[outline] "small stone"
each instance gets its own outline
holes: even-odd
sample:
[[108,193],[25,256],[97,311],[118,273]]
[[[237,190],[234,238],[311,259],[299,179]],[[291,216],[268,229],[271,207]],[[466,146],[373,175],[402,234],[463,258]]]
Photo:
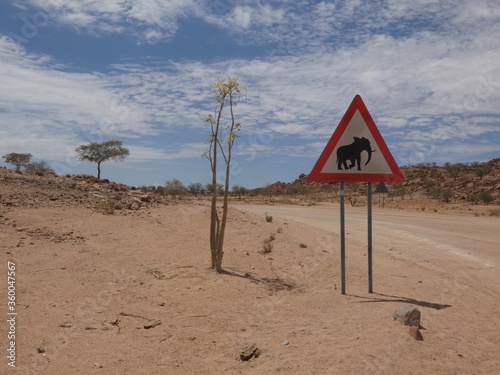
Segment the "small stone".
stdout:
[[140,206],[137,202],[134,202],[132,203],[127,207],[131,210],[137,210],[141,207]]
[[42,346],[41,346],[37,348],[37,352],[40,353],[45,353],[46,351],[46,349]]
[[257,358],[261,353],[259,349],[256,345],[257,344],[253,344],[249,346],[248,346],[241,351],[240,354],[240,359],[243,361],[247,361],[251,359],[252,357]]
[[299,246],[301,248],[307,248],[307,245],[303,243],[300,243]]
[[288,346],[289,345],[289,341],[285,339],[285,341],[284,339],[281,343],[282,346]]
[[413,326],[418,328],[420,325],[420,319],[421,315],[420,311],[411,305],[408,304],[403,306],[396,310],[393,316],[395,320],[399,320],[405,325]]

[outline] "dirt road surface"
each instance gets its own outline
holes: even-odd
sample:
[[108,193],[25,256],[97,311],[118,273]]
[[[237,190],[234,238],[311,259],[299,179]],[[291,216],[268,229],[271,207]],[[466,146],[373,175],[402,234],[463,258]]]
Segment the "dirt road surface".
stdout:
[[[497,217],[476,217],[447,215],[419,212],[414,213],[400,210],[380,209],[374,208],[372,216],[373,230],[373,245],[381,251],[397,248],[402,258],[412,259],[420,262],[425,259],[446,260],[446,262],[431,262],[437,267],[442,267],[443,272],[455,261],[468,260],[471,267],[478,267],[482,266],[488,269],[500,269],[500,224]],[[340,234],[340,218],[338,205],[326,206],[281,206],[247,205],[242,209],[262,216],[266,213],[300,222],[338,235]],[[356,246],[367,245],[367,207],[346,207],[346,224],[347,240]]]

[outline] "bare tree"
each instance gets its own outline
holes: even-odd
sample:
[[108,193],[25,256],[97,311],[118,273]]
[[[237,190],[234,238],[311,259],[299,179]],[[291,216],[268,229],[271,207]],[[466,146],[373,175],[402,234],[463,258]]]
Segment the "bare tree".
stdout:
[[203,194],[204,194],[204,188],[202,184],[198,182],[199,183],[192,183],[188,185],[187,189],[189,192],[190,193],[197,197],[198,195]]
[[[224,238],[227,219],[230,173],[232,150],[234,142],[237,137],[236,131],[240,131],[240,124],[236,122],[233,110],[238,101],[241,88],[238,77],[227,77],[227,80],[220,80],[214,84],[215,104],[214,115],[209,114],[205,120],[210,126],[209,150],[203,156],[209,160],[211,168],[212,178],[212,188],[210,232],[211,266],[217,273],[222,272],[222,265]],[[222,215],[219,214],[217,207],[217,176],[219,156],[222,156],[225,169],[225,177],[223,197]],[[229,115],[226,119],[223,115],[228,113]]]
[[184,185],[179,179],[174,178],[165,182],[164,189],[164,193],[170,195],[174,196],[175,199],[178,195],[183,195],[186,191],[186,189]]

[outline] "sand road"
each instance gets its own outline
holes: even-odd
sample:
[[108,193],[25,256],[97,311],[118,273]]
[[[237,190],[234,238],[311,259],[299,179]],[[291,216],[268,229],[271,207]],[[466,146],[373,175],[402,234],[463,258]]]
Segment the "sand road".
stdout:
[[[386,251],[396,247],[400,250],[402,258],[418,260],[428,259],[439,260],[445,258],[447,262],[434,262],[434,266],[439,267],[444,271],[454,272],[453,268],[447,268],[456,262],[462,260],[467,260],[471,267],[481,267],[500,270],[500,224],[498,218],[492,217],[479,217],[444,215],[420,212],[415,213],[404,211],[373,208],[373,243],[374,251]],[[276,206],[246,205],[243,209],[250,212],[263,215],[266,213],[296,221],[330,232],[336,235],[340,235],[340,218],[338,205],[333,206]],[[367,244],[367,212],[366,207],[346,207],[346,252],[350,244]]]

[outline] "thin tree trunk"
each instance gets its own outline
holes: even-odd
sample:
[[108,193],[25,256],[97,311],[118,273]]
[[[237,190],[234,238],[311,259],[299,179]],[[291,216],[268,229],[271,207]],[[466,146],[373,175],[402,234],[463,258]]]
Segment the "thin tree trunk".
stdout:
[[217,258],[216,271],[220,273],[222,270],[222,261],[224,253],[223,250],[225,230],[227,221],[228,205],[229,186],[230,174],[230,153],[226,162],[226,169],[225,184],[223,204],[223,210],[221,223],[217,251]]
[[[210,235],[211,261],[211,268],[215,270],[217,269],[217,256],[218,240],[220,224],[217,209],[217,174],[216,176],[217,168],[217,144],[214,143],[212,161],[211,159],[212,175],[212,191],[211,212]],[[214,138],[217,139],[218,133],[218,125],[214,133]],[[218,121],[221,119],[219,117]]]
[[217,258],[218,239],[219,225],[219,221],[217,209],[217,180],[215,170],[216,172],[216,150],[214,150],[214,156],[212,170],[212,189],[211,212],[210,235],[211,261],[211,268],[216,270]]
[[217,250],[216,229],[216,218],[217,214],[216,209],[216,204],[212,198],[211,218],[210,231],[210,238],[211,260],[211,268],[214,269],[216,268]]
[[98,174],[97,176],[98,180],[100,180],[100,176],[101,172],[100,166],[101,162],[98,162],[97,165],[98,170]]

